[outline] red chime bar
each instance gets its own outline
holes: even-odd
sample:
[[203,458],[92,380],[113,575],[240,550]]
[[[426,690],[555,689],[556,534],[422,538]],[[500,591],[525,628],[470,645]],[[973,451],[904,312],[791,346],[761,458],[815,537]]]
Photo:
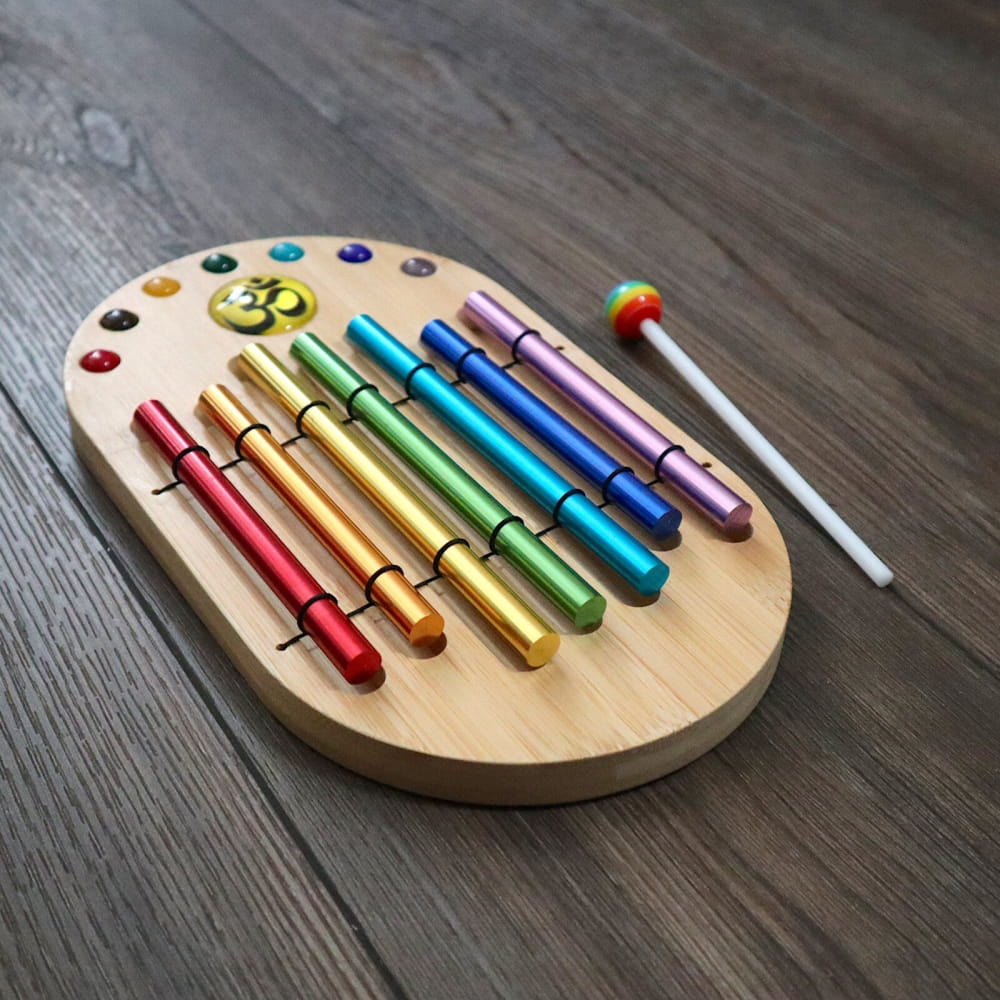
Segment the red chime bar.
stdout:
[[335,598],[324,590],[234,486],[225,477],[209,456],[208,452],[193,439],[159,400],[148,400],[138,406],[134,414],[135,423],[172,467],[174,479],[185,485],[298,622],[300,630],[311,637],[349,683],[359,684],[371,679],[381,668],[381,656],[339,608]]

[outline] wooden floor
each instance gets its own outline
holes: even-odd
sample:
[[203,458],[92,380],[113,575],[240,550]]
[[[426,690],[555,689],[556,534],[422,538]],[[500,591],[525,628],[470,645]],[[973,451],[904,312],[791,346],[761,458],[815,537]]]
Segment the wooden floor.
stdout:
[[[1000,12],[987,0],[716,0],[704,3],[390,0],[379,4],[301,0],[93,0],[89,5],[7,0],[0,13],[0,434],[0,515],[2,803],[0,825],[0,996],[7,998],[666,998],[973,998],[999,995],[998,529],[1000,386]],[[220,242],[312,232],[367,236],[430,248],[491,274],[561,327],[753,483],[785,531],[796,587],[785,651],[773,686],[751,718],[720,747],[671,777],[614,798],[576,806],[522,811],[458,807],[391,791],[338,768],[299,743],[265,712],[72,452],[59,381],[65,347],[82,316],[121,283],[162,261]],[[598,312],[602,295],[621,277],[647,277],[664,292],[668,327],[897,571],[895,587],[877,592],[646,348],[627,351],[606,335]]]

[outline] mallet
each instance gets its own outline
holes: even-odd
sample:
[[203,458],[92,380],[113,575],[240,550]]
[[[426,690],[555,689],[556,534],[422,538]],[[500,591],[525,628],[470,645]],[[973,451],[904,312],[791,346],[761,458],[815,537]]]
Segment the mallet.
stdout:
[[829,505],[673,340],[660,325],[662,301],[655,288],[643,282],[627,281],[614,288],[605,302],[605,314],[614,331],[624,339],[640,339],[643,335],[713,410],[871,579],[880,588],[892,583],[893,573]]

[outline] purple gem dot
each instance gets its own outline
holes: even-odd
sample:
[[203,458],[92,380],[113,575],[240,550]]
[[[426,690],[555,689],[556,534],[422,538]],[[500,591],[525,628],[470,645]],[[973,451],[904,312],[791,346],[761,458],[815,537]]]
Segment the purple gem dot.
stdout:
[[406,260],[401,266],[401,270],[406,274],[411,276],[422,277],[429,276],[435,273],[436,269],[436,265],[431,261],[425,258],[417,257],[413,257]]

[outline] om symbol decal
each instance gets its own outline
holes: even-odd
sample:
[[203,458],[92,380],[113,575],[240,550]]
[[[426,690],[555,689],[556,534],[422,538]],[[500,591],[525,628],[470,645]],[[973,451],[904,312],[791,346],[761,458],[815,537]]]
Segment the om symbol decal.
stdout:
[[210,299],[208,310],[213,319],[221,326],[246,335],[267,335],[284,333],[298,328],[309,322],[315,314],[317,305],[315,295],[308,286],[292,278],[273,275],[259,275],[234,280],[220,287]]

